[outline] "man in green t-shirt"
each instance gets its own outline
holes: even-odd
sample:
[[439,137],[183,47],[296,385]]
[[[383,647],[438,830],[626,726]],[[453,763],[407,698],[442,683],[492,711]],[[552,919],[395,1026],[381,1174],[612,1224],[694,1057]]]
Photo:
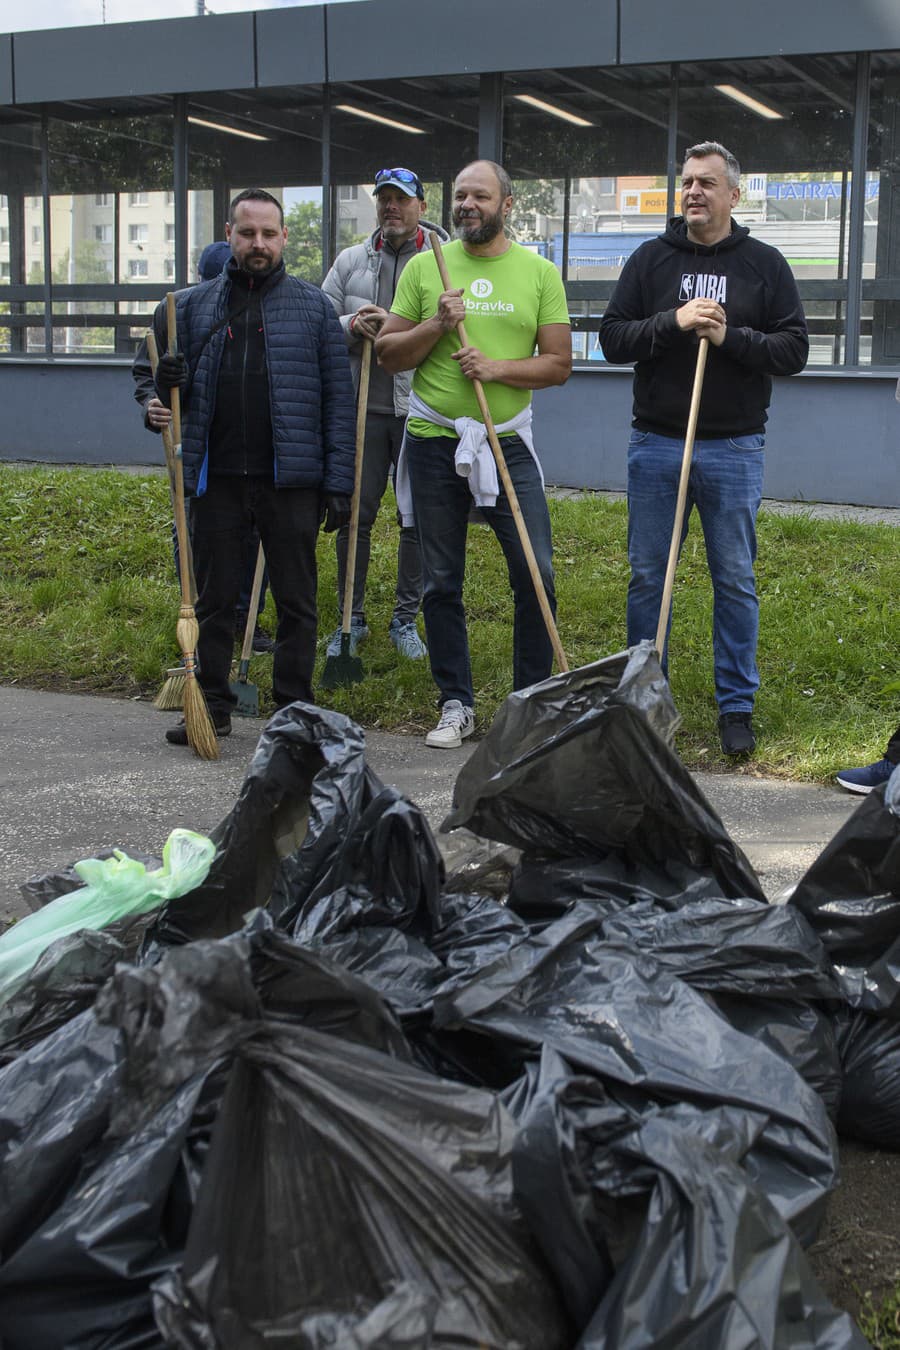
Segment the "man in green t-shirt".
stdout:
[[[501,166],[490,161],[475,161],[460,172],[454,186],[453,222],[459,239],[443,249],[453,287],[445,292],[433,253],[428,252],[411,259],[401,276],[390,315],[376,340],[377,359],[388,374],[415,368],[397,489],[400,511],[413,514],[420,542],[424,582],[423,610],[432,674],[440,692],[441,718],[425,742],[435,748],[457,748],[474,729],[474,697],[462,593],[467,525],[473,500],[496,535],[506,558],[514,599],[513,681],[517,690],[548,677],[552,667],[552,648],[506,494],[498,480],[471,380],[482,381],[552,612],[555,608],[551,534],[542,476],[531,436],[531,390],[563,384],[571,370],[571,341],[566,297],[559,274],[551,262],[507,239],[503,228],[512,204],[511,180]],[[455,331],[463,319],[470,345],[461,348]]]

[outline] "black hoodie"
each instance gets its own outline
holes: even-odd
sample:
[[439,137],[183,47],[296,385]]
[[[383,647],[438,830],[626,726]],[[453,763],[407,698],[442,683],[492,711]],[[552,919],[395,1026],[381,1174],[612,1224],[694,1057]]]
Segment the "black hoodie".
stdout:
[[617,364],[635,363],[633,425],[641,430],[682,438],[687,424],[698,342],[695,332],[682,332],[675,319],[676,308],[692,299],[707,296],[721,304],[726,314],[726,336],[720,348],[710,344],[696,436],[714,439],[762,432],[771,395],[771,375],[791,375],[803,369],[808,357],[808,332],[797,286],[786,260],[777,249],[750,237],[747,228],[733,224],[730,235],[712,247],[689,241],[683,217],[674,217],[663,235],[640,246],[626,263],[600,324],[599,339],[607,361]]

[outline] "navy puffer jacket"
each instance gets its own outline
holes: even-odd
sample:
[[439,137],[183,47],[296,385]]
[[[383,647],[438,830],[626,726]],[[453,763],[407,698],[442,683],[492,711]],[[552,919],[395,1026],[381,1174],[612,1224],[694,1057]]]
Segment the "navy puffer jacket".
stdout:
[[[320,289],[285,272],[282,265],[261,292],[273,433],[276,487],[320,487],[324,493],[350,495],[354,484],[355,402],[345,340],[331,304]],[[191,380],[183,397],[182,446],[185,489],[189,494],[202,495],[206,487],[209,451],[209,433],[213,417],[218,376],[226,332],[233,260],[219,277],[176,293],[178,347],[187,360]],[[163,302],[153,316],[159,350],[165,350],[166,312]]]

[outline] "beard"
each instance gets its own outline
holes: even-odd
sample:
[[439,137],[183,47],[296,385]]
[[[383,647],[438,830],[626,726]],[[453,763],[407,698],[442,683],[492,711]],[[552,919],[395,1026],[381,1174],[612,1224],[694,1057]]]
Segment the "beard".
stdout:
[[458,208],[453,210],[453,224],[458,236],[463,242],[478,245],[488,244],[504,231],[504,214],[499,209],[495,214],[475,216],[468,213],[465,217]]
[[242,270],[253,275],[268,275],[277,265],[270,255],[255,253],[246,256],[241,263]]

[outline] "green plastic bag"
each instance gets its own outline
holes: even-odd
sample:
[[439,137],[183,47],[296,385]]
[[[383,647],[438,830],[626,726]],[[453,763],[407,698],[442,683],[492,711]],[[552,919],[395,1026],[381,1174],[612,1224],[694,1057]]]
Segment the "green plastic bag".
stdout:
[[170,899],[186,894],[205,880],[217,848],[210,838],[185,829],[174,829],[164,845],[162,868],[152,871],[118,849],[110,859],[87,859],[76,863],[74,869],[86,885],[60,897],[15,924],[0,937],[0,1006],[7,1001],[24,983],[42,953],[54,941],[82,929],[100,930],[123,918],[142,916]]

